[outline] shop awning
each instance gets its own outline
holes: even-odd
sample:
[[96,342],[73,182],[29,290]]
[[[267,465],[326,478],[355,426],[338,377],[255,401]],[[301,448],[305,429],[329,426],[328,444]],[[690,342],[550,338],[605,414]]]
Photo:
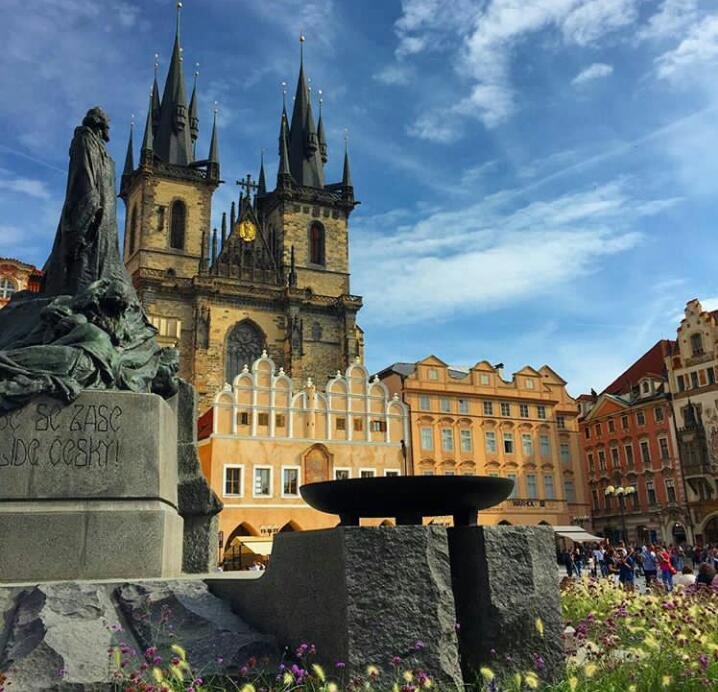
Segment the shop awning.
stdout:
[[257,555],[271,555],[273,541],[264,536],[240,536],[235,539],[232,544],[233,546],[238,543],[242,543],[242,548],[248,550]]
[[587,532],[578,526],[554,526],[553,529],[556,534],[562,537],[567,538],[575,542],[599,542],[603,540],[601,537],[595,536]]

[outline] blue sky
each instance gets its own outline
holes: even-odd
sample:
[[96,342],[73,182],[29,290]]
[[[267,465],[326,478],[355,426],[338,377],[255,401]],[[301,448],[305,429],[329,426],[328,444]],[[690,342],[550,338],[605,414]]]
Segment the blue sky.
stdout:
[[[718,168],[718,5],[690,0],[184,0],[182,39],[188,81],[196,61],[200,63],[201,127],[199,153],[208,148],[212,103],[219,102],[220,148],[224,185],[214,198],[218,216],[237,192],[231,182],[257,168],[260,149],[266,148],[268,177],[274,180],[282,80],[293,94],[298,64],[298,32],[306,33],[305,64],[314,89],[322,89],[329,146],[328,179],[340,179],[343,130],[349,130],[355,192],[362,202],[351,219],[352,292],[365,296],[360,321],[366,332],[367,362],[374,371],[396,360],[417,360],[432,352],[451,364],[469,365],[483,359],[505,362],[508,372],[547,363],[567,380],[572,394],[604,386],[660,337],[673,337],[684,303],[694,297],[718,309],[716,220]],[[72,131],[89,105],[102,104],[113,118],[112,154],[121,167],[131,113],[143,124],[155,52],[159,52],[163,82],[174,33],[174,0],[2,0],[0,7],[0,94],[0,253],[42,265],[49,249],[63,199],[68,146]]]

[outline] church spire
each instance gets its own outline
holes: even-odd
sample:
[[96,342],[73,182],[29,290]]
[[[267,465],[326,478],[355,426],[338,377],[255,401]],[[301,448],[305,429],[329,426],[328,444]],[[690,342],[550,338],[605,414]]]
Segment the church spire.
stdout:
[[168,163],[185,166],[193,161],[190,129],[189,125],[185,83],[183,71],[183,63],[182,50],[180,42],[180,22],[182,3],[177,1],[176,32],[172,55],[161,102],[159,120],[155,137],[155,152],[159,158]]
[[289,161],[289,136],[288,121],[286,109],[286,82],[282,82],[283,105],[281,117],[279,140],[279,164],[277,178],[277,188],[288,187],[291,183],[291,175]]
[[134,145],[133,141],[134,121],[134,116],[133,115],[130,123],[128,143],[123,171],[123,177],[131,175],[134,170]]
[[152,122],[153,130],[156,130],[159,124],[160,113],[161,105],[159,93],[159,88],[157,78],[159,66],[159,54],[155,52],[154,69],[154,77],[151,95],[151,102]]
[[199,63],[195,63],[194,82],[192,94],[190,102],[189,111],[190,133],[193,146],[193,158],[197,158],[194,154],[196,147],[196,142],[198,138],[199,130],[199,123],[197,99],[197,85],[199,74]]
[[141,161],[143,164],[152,160],[154,147],[153,145],[154,141],[152,110],[152,93],[150,93],[150,97],[148,110],[145,128],[141,150]]
[[257,196],[264,196],[266,193],[266,180],[264,166],[264,152],[262,149],[260,156],[260,169],[259,174],[258,181]]
[[214,177],[219,178],[219,150],[217,128],[217,115],[218,111],[217,104],[215,101],[215,106],[213,114],[213,122],[208,161],[208,170],[211,176]]
[[323,122],[323,94],[320,89],[318,93],[319,99],[319,117],[317,125],[317,135],[320,155],[323,164],[326,164],[328,159],[327,152],[327,145]]
[[304,71],[303,58],[303,50],[304,36],[300,35],[300,42],[301,49],[300,58],[300,67],[288,140],[289,166],[294,180],[301,186],[320,188],[324,187],[323,165],[318,150],[318,141],[311,106],[310,92]]

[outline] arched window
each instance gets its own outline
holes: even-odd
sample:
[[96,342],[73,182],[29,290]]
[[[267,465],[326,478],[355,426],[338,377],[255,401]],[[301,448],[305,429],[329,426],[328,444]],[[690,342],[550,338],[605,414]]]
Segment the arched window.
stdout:
[[17,290],[17,284],[11,279],[4,277],[0,279],[0,299],[9,299]]
[[325,265],[325,234],[324,227],[318,221],[311,224],[309,231],[310,251],[310,262],[313,264]]
[[186,221],[186,205],[181,201],[178,200],[173,202],[171,207],[170,230],[170,247],[176,249],[184,249],[185,243]]
[[250,320],[245,320],[234,325],[228,334],[226,347],[225,370],[225,381],[231,384],[237,375],[241,372],[245,365],[251,367],[254,361],[261,356],[265,343],[265,336],[256,324]]
[[138,239],[137,235],[138,231],[138,209],[136,204],[132,210],[130,218],[129,231],[130,229],[129,248],[129,253],[132,254],[134,253],[137,247],[137,243]]

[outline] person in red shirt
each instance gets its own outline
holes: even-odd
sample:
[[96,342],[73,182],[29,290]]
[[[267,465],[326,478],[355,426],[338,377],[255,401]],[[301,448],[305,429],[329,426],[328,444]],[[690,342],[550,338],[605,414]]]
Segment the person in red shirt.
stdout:
[[657,555],[658,565],[661,575],[662,580],[667,591],[672,591],[673,585],[673,575],[677,572],[671,563],[670,555],[665,545],[663,546]]

